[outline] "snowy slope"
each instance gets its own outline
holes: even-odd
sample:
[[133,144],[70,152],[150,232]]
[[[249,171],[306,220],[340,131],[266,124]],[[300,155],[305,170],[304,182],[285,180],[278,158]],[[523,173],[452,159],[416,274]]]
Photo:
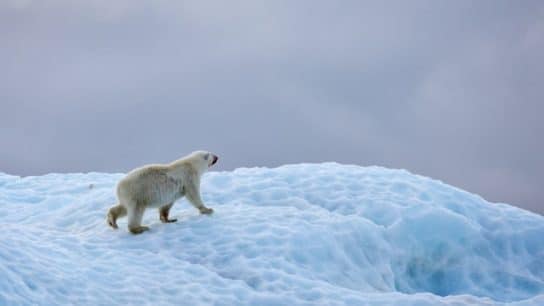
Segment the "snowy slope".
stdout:
[[59,304],[98,305],[131,304],[220,305],[446,305],[481,304],[544,305],[544,217],[503,204],[491,204],[479,197],[436,181],[400,170],[324,163],[283,166],[275,169],[257,168],[207,173],[202,181],[203,199],[216,212],[211,216],[202,216],[184,200],[178,201],[170,213],[179,222],[171,224],[161,224],[156,210],[148,210],[143,222],[152,229],[137,237],[126,231],[126,219],[119,219],[120,230],[114,231],[105,224],[106,210],[115,202],[114,187],[123,174],[56,174],[21,178],[0,173],[0,305],[55,305]]

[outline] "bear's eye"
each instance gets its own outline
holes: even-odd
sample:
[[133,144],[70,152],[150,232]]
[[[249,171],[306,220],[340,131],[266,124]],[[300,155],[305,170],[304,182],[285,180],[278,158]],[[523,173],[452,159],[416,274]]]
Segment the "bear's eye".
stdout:
[[208,154],[205,154],[204,159],[206,160],[210,159],[209,158],[210,153],[206,153]]

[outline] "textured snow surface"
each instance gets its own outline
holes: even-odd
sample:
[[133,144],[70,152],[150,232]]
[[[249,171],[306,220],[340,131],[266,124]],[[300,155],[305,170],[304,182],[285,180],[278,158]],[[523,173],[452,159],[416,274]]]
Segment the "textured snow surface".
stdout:
[[146,211],[144,222],[152,230],[137,236],[127,233],[125,218],[119,220],[120,229],[115,231],[105,224],[106,210],[115,203],[114,188],[122,174],[55,174],[23,178],[0,174],[0,305],[48,305],[69,304],[104,305],[125,304],[160,305],[164,304],[187,305],[462,305],[544,305],[544,217],[504,204],[490,204],[480,197],[436,181],[401,170],[324,163],[291,165],[274,169],[256,168],[207,173],[202,180],[203,200],[216,211],[212,216],[202,216],[183,199],[171,209],[171,216],[178,219],[177,223],[161,224],[156,209]]

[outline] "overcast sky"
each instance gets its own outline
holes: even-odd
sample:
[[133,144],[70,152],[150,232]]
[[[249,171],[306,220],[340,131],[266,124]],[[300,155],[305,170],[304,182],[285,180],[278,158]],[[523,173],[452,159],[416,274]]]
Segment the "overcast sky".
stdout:
[[20,175],[36,175],[52,172],[124,172],[146,163],[167,162],[199,148],[214,151],[221,157],[217,170],[256,166],[276,166],[288,163],[334,161],[345,163],[403,168],[479,194],[492,202],[506,202],[544,214],[544,143],[544,5],[544,1],[220,1],[4,1],[0,2],[0,171]]

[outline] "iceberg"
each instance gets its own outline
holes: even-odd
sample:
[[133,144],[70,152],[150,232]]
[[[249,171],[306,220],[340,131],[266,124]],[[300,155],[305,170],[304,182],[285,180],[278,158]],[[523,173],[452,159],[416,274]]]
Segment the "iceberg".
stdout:
[[113,230],[105,223],[106,210],[115,203],[115,185],[124,174],[91,173],[81,174],[50,174],[32,177],[20,177],[0,173],[0,305],[99,305],[110,304],[183,305],[535,305],[544,305],[544,217],[506,204],[490,203],[478,196],[440,182],[402,170],[329,163],[287,165],[275,168],[241,168],[227,172],[210,172],[204,175],[201,188],[204,202],[216,211],[212,216],[202,216],[184,200],[177,201],[170,213],[178,222],[164,225],[155,210],[148,209],[143,223],[152,229],[142,235],[132,235],[126,229],[126,219],[118,219],[120,230]]

